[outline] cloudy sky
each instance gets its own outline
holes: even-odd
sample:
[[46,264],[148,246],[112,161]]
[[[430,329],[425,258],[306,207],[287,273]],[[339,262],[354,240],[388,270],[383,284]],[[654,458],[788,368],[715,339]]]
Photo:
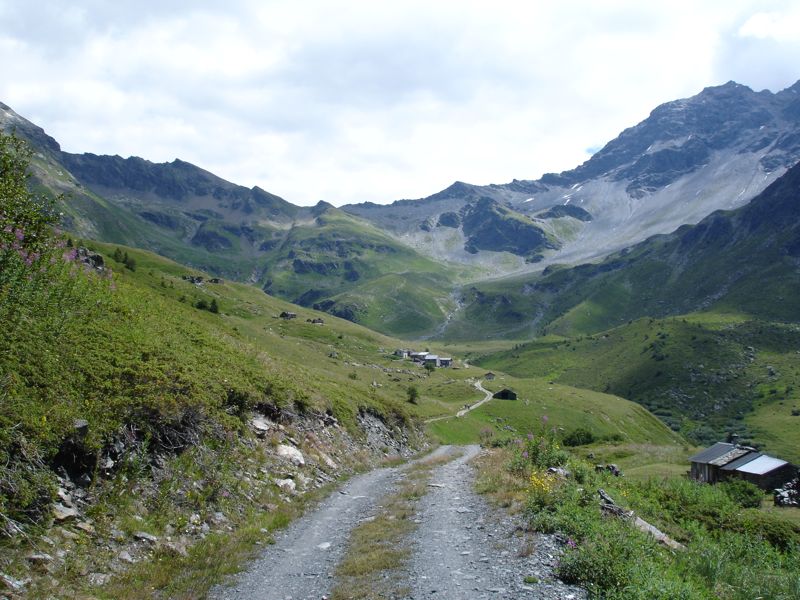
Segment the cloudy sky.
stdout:
[[208,1],[0,0],[0,100],[53,135],[67,151],[141,156],[158,163],[180,157],[241,185],[257,185],[298,204],[380,201],[427,196],[458,180],[481,184],[533,178],[575,167],[626,127],[636,124],[659,104],[732,79],[756,89],[779,91],[800,78],[800,4],[797,0],[644,1],[612,0],[561,1],[381,0]]

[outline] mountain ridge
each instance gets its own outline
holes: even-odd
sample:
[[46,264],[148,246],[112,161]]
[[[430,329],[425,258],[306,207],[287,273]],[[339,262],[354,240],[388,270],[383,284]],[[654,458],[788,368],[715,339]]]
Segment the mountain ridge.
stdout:
[[[382,332],[397,333],[389,323],[403,323],[403,336],[431,335],[454,309],[453,290],[466,284],[509,275],[540,272],[557,265],[596,261],[657,234],[666,234],[685,224],[696,223],[715,210],[742,207],[800,158],[800,82],[775,94],[731,82],[656,107],[645,120],[627,129],[577,168],[533,180],[478,186],[459,181],[426,198],[388,204],[300,207],[257,187],[238,186],[183,160],[155,164],[141,158],[67,153],[44,130],[0,104],[0,127],[16,130],[36,148],[33,185],[46,194],[66,194],[64,226],[78,235],[151,249],[190,266],[256,285],[280,297],[358,320],[367,319]],[[412,318],[396,318],[379,308],[398,289],[409,289],[419,270],[427,275]],[[408,328],[419,306],[427,306],[417,329]],[[406,310],[395,302],[393,310]]]
[[755,92],[745,85],[729,82],[721,86],[708,87],[692,98],[670,101],[655,108],[646,119],[620,133],[584,163],[571,170],[543,175],[539,180],[515,180],[510,183],[479,186],[458,182],[417,202],[401,200],[389,205],[348,205],[341,208],[416,240],[416,247],[429,254],[440,250],[441,240],[416,230],[417,222],[432,216],[420,213],[425,205],[441,212],[456,211],[475,197],[487,196],[524,215],[533,216],[558,206],[578,206],[593,215],[592,224],[568,217],[557,224],[563,231],[550,230],[560,241],[558,250],[551,249],[534,267],[520,259],[508,271],[540,270],[549,264],[596,259],[658,233],[666,233],[685,223],[695,223],[715,209],[740,207],[765,188],[800,158],[800,82],[779,92]]

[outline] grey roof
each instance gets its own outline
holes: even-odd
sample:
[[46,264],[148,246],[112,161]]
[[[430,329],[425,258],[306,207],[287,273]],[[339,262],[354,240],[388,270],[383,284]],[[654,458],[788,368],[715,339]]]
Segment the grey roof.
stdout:
[[722,471],[731,471],[736,470],[740,467],[763,455],[759,452],[752,451],[729,463],[722,467]]
[[745,456],[753,450],[746,447],[739,447],[737,446],[720,456],[709,461],[709,464],[720,467],[728,464],[733,461]]
[[736,470],[740,472],[761,475],[765,474],[782,467],[789,463],[786,461],[766,455],[762,455],[754,460],[747,463]]
[[719,442],[691,457],[689,462],[707,464],[731,451],[735,448],[734,444],[721,442]]

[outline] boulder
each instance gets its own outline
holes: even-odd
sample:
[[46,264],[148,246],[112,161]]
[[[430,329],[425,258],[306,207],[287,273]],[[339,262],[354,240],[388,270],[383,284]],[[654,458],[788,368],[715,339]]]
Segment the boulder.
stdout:
[[277,455],[288,460],[293,464],[297,466],[305,466],[305,460],[303,454],[297,449],[291,446],[282,444],[277,447]]
[[334,471],[338,469],[338,465],[331,457],[321,450],[317,449],[317,453],[322,462],[330,469]]
[[82,419],[76,419],[73,424],[73,428],[78,437],[85,437],[88,432],[89,424],[88,420]]
[[61,522],[77,517],[78,513],[77,509],[70,507],[66,506],[61,503],[55,503],[53,506],[53,515],[55,520]]
[[273,426],[273,425],[269,420],[262,416],[256,416],[251,419],[251,427],[255,430],[257,437],[264,438]]
[[138,540],[146,541],[150,543],[154,543],[158,542],[158,537],[149,533],[140,531],[133,534],[133,537]]
[[23,580],[19,580],[12,577],[4,573],[0,573],[0,588],[8,589],[14,591],[20,591],[29,583],[29,579]]
[[35,553],[27,555],[26,560],[32,564],[36,565],[40,565],[48,563],[53,561],[53,557],[48,554],[44,553]]
[[176,541],[169,541],[164,543],[160,547],[160,549],[167,554],[178,557],[188,557],[188,552],[185,543]]
[[75,527],[88,534],[93,535],[95,532],[95,528],[91,524],[87,522],[81,521],[76,524]]
[[281,479],[275,480],[276,485],[282,490],[287,493],[294,493],[296,490],[296,486],[295,482],[291,479]]
[[102,586],[106,584],[112,578],[111,574],[103,573],[90,573],[87,578],[90,584],[94,586]]

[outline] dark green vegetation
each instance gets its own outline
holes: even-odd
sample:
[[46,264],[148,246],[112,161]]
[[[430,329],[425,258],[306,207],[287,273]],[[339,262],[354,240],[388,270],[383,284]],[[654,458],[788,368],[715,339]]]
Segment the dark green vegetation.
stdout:
[[672,427],[699,443],[715,442],[731,431],[790,460],[798,460],[799,432],[789,426],[773,432],[769,424],[757,425],[752,416],[773,409],[791,424],[791,410],[798,404],[797,387],[800,382],[796,351],[800,346],[800,328],[795,325],[778,324],[725,315],[703,314],[684,318],[640,319],[599,334],[566,338],[547,337],[490,356],[478,362],[484,367],[508,372],[520,377],[537,376],[568,385],[616,394],[642,404]]
[[[614,477],[604,471],[598,474],[591,463],[563,452],[547,429],[539,429],[536,435],[512,444],[509,449],[484,460],[479,487],[502,503],[521,503],[533,531],[559,532],[567,538],[564,553],[559,559],[557,573],[562,580],[586,586],[593,598],[706,599],[796,598],[800,587],[800,527],[791,519],[797,515],[789,511],[775,513],[759,508],[763,495],[756,487],[744,482],[708,486],[677,477]],[[598,491],[602,489],[623,509],[632,511],[686,547],[672,550],[656,542],[654,538],[634,527],[632,523],[601,509]],[[564,465],[570,474],[563,478],[546,472],[546,467]],[[630,447],[642,456],[647,453],[641,448]],[[602,453],[603,447],[588,447]]]

